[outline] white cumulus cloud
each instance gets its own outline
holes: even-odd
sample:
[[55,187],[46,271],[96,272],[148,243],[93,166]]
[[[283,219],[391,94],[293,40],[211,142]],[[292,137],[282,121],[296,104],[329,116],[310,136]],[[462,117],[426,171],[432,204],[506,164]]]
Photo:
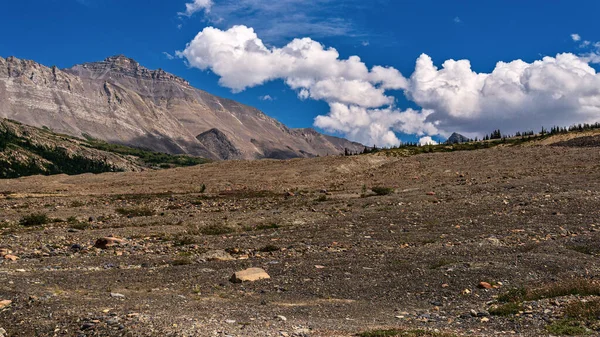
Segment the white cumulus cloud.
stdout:
[[183,12],[177,13],[181,16],[191,16],[194,14],[203,10],[207,13],[211,10],[212,6],[214,5],[213,0],[194,0],[193,2],[184,4],[186,8],[185,12]]
[[425,137],[420,138],[418,142],[420,146],[431,145],[436,145],[439,143],[435,141],[429,136],[427,136]]
[[571,37],[573,41],[577,41],[576,42],[581,40],[581,36],[578,34],[571,34]]
[[[414,134],[424,139],[433,136],[448,136],[453,132],[459,132],[471,138],[499,129],[504,133],[529,130],[538,130],[541,126],[566,125],[583,122],[597,122],[600,118],[600,77],[590,65],[591,59],[568,53],[560,54],[529,63],[521,60],[498,62],[491,73],[482,73],[474,71],[469,60],[446,60],[438,68],[427,54],[423,54],[417,59],[414,72],[410,78],[405,78],[396,68],[379,66],[368,67],[357,55],[342,59],[335,48],[328,48],[309,38],[296,39],[281,47],[266,46],[253,29],[245,26],[235,26],[227,30],[208,27],[198,34],[177,56],[186,59],[190,66],[204,70],[208,69],[218,75],[220,84],[237,92],[275,80],[280,80],[297,92],[298,98],[322,100],[328,103],[330,112],[315,119],[315,126],[342,134],[350,139],[371,145],[386,146],[400,143],[396,133]],[[389,90],[402,90],[407,98],[419,105],[420,109],[399,109]]]
[[[219,83],[237,92],[274,80],[282,80],[291,88],[297,91],[300,99],[324,100],[330,104],[333,113],[334,107],[339,113],[342,106],[352,113],[361,111],[366,114],[371,125],[367,128],[363,122],[349,121],[355,124],[352,128],[345,122],[325,123],[323,127],[343,133],[340,125],[344,124],[349,133],[354,132],[354,139],[367,142],[394,144],[399,141],[388,126],[389,120],[382,121],[391,115],[384,109],[376,109],[394,105],[395,97],[386,94],[386,90],[407,88],[408,82],[399,71],[390,67],[375,66],[370,69],[357,55],[342,60],[337,50],[325,46],[309,38],[295,39],[281,48],[266,46],[253,29],[245,26],[235,26],[226,31],[208,26],[194,38],[178,56],[186,59],[190,66],[204,70],[209,69],[220,76]],[[355,130],[360,126],[361,130]]]
[[435,121],[437,128],[447,133],[456,130],[475,136],[500,128],[503,132],[512,133],[523,130],[538,129],[542,126],[565,125],[577,122],[594,122],[600,119],[600,77],[591,66],[578,56],[567,53],[529,63],[519,60],[507,63],[499,61],[492,73],[478,73],[472,70],[469,60],[446,60],[439,69],[434,65],[430,57],[424,54],[419,57],[406,94],[412,100],[424,109],[428,109],[433,112],[427,117],[427,121]]

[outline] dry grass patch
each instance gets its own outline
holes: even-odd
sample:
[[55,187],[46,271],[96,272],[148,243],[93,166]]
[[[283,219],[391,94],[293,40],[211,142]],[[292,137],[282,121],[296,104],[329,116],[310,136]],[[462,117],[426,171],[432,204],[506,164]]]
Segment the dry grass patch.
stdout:
[[222,225],[218,224],[214,224],[208,226],[202,227],[198,229],[198,232],[204,235],[220,235],[229,234],[235,232],[235,229],[226,225],[222,224]]
[[417,329],[417,330],[391,329],[385,330],[376,330],[364,332],[358,334],[359,337],[457,337],[455,334],[429,331]]
[[600,299],[597,298],[592,300],[586,301],[578,301],[572,302],[567,305],[565,309],[565,315],[570,318],[575,318],[592,321],[597,321],[600,317]]
[[524,288],[526,287],[512,289],[498,297],[498,300],[505,303],[512,302],[533,301],[542,299],[559,297],[571,295],[588,296],[600,296],[600,283],[594,280],[583,278],[574,278],[546,284],[535,288]]

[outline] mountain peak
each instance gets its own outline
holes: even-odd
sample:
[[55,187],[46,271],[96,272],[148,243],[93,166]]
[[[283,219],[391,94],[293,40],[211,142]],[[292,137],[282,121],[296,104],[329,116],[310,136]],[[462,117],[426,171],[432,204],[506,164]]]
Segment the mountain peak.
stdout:
[[448,138],[447,143],[450,144],[458,144],[468,142],[471,140],[469,138],[462,135],[456,132],[455,132]]
[[104,62],[108,64],[125,67],[138,67],[140,66],[138,62],[133,59],[126,56],[122,54],[118,54],[120,55],[116,55],[108,57],[102,62]]
[[151,70],[141,65],[135,60],[122,54],[108,57],[102,61],[86,63],[77,65],[65,71],[76,74],[79,76],[97,79],[107,78],[131,78],[143,80],[170,81],[186,86],[191,85],[187,81],[179,77],[164,71],[163,69]]

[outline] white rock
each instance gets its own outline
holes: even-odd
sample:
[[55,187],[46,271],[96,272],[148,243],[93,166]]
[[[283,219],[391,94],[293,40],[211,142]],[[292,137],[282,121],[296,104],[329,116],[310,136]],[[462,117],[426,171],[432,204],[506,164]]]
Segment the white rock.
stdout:
[[245,270],[234,273],[231,278],[230,281],[234,283],[252,282],[264,279],[270,279],[270,276],[261,268],[250,268]]

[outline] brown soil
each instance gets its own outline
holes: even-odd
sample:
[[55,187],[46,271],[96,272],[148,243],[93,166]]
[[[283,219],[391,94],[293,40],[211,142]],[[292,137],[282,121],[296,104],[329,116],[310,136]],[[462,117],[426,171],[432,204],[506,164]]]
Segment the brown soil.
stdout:
[[[523,303],[528,310],[509,316],[486,316],[496,297],[514,287],[559,282],[577,276],[588,279],[599,278],[600,152],[597,148],[546,147],[538,146],[421,155],[405,158],[378,156],[334,157],[280,161],[233,161],[165,171],[72,176],[32,177],[0,181],[0,247],[10,250],[19,260],[0,262],[0,300],[12,300],[12,304],[0,310],[0,326],[12,336],[351,336],[364,331],[388,328],[425,329],[472,336],[537,336],[546,334],[546,326],[561,315],[563,304],[577,299],[573,296]],[[229,281],[234,272],[253,267],[263,268],[272,278],[251,283],[235,284]],[[24,216],[41,212],[57,222],[26,228],[18,223]],[[111,235],[128,241],[103,250],[93,247],[97,239]],[[235,260],[206,260],[210,250],[226,250]],[[377,186],[394,188],[393,194],[377,196],[368,191]],[[482,280],[499,288],[478,289]]]

